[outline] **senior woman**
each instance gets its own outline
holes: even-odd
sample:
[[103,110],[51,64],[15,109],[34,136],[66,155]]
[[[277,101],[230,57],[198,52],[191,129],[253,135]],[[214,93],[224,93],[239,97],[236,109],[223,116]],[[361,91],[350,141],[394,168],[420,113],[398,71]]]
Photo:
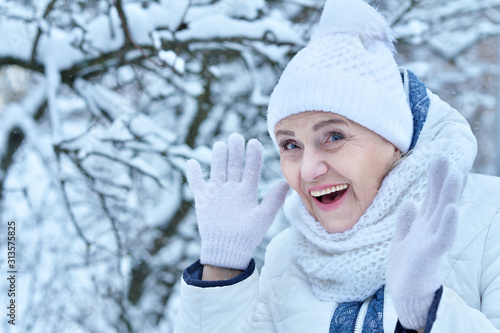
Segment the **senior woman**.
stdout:
[[399,71],[393,57],[393,39],[386,21],[370,6],[359,0],[327,0],[319,25],[308,45],[297,54],[287,66],[271,96],[268,112],[269,133],[279,148],[282,171],[293,192],[285,201],[284,212],[291,225],[269,243],[260,277],[251,256],[284,201],[289,186],[285,183],[276,184],[259,205],[257,198],[262,146],[255,140],[250,140],[245,148],[243,137],[236,134],[230,136],[227,144],[219,142],[214,145],[210,179],[205,182],[199,164],[192,160],[187,163],[187,175],[195,200],[201,243],[201,259],[186,269],[181,284],[181,299],[176,332],[411,332],[415,330],[430,332],[500,332],[500,182],[498,178],[469,174],[476,152],[476,142],[469,126],[460,114],[433,94],[408,70]]

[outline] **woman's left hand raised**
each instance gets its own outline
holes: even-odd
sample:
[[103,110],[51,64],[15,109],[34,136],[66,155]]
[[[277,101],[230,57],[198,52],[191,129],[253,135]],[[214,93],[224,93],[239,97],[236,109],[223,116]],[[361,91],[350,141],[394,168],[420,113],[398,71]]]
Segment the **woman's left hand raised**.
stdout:
[[259,204],[257,192],[262,161],[262,144],[255,139],[250,140],[247,145],[245,161],[245,141],[241,135],[235,133],[229,136],[227,145],[222,142],[215,143],[213,148],[212,161],[209,180],[205,182],[199,162],[190,159],[186,166],[186,175],[195,200],[195,206],[201,240],[201,249],[200,262],[204,265],[213,266],[217,269],[222,268],[237,270],[245,270],[250,263],[253,251],[261,241],[283,203],[289,187],[285,180],[274,185]]
[[407,329],[418,329],[425,326],[427,315],[436,292],[442,284],[438,270],[439,265],[444,254],[452,246],[457,228],[458,216],[457,203],[462,184],[461,177],[456,173],[450,173],[447,160],[441,159],[432,164],[429,174],[429,178],[426,196],[419,212],[413,202],[406,201],[398,211],[395,234],[389,254],[386,275],[386,283],[401,323]]

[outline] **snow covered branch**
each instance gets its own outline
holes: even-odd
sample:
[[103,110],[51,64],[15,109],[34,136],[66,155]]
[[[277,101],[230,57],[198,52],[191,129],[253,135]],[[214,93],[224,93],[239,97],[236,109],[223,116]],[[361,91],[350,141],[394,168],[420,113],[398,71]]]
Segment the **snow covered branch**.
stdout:
[[[199,242],[191,194],[184,175],[186,159],[196,158],[208,172],[213,142],[227,139],[228,133],[239,132],[247,139],[256,137],[264,143],[265,168],[261,184],[263,194],[281,175],[277,155],[267,134],[265,119],[267,99],[287,62],[306,43],[317,22],[324,0],[255,1],[251,0],[164,0],[14,1],[0,0],[0,171],[0,205],[3,222],[15,218],[23,225],[23,257],[19,259],[26,268],[24,289],[31,295],[20,315],[25,320],[20,330],[53,331],[62,332],[69,327],[82,331],[172,332],[177,282],[183,268],[198,256]],[[486,136],[494,134],[496,97],[500,7],[497,1],[445,0],[380,0],[381,6],[390,13],[398,38],[398,61],[421,77],[429,87],[460,110],[472,122],[484,151],[479,154],[478,171],[492,172],[496,146]]]

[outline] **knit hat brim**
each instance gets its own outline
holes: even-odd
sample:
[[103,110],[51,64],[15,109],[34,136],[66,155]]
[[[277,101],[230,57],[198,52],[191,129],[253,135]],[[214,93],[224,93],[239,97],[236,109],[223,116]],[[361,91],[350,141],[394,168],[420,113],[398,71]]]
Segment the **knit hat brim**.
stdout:
[[404,153],[409,149],[413,132],[413,120],[394,55],[393,38],[389,25],[375,9],[361,0],[327,0],[319,25],[307,46],[298,52],[286,67],[270,98],[268,109],[268,127],[270,135],[275,143],[274,127],[282,119],[293,114],[309,111],[321,111],[337,113],[365,127],[389,141]]
[[[287,82],[286,86],[278,84],[273,92],[273,97],[270,102],[268,113],[268,130],[275,144],[276,140],[273,129],[280,120],[294,114],[309,111],[321,111],[339,114],[365,127],[388,140],[403,152],[407,151],[411,143],[412,121],[411,114],[406,98],[399,94],[394,94],[363,78],[346,73],[328,73],[294,72],[292,77],[283,77]],[[384,110],[383,114],[375,111]]]

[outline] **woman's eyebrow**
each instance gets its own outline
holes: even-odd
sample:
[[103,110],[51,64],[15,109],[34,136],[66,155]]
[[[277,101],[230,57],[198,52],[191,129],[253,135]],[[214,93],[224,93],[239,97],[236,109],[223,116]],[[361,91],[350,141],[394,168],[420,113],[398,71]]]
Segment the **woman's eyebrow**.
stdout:
[[293,131],[289,130],[278,130],[275,134],[276,138],[277,137],[280,135],[284,135],[293,136],[295,135]]
[[342,124],[347,125],[345,121],[341,119],[331,119],[323,121],[322,121],[313,125],[313,131],[316,131],[322,128],[323,127],[333,123],[336,124]]

